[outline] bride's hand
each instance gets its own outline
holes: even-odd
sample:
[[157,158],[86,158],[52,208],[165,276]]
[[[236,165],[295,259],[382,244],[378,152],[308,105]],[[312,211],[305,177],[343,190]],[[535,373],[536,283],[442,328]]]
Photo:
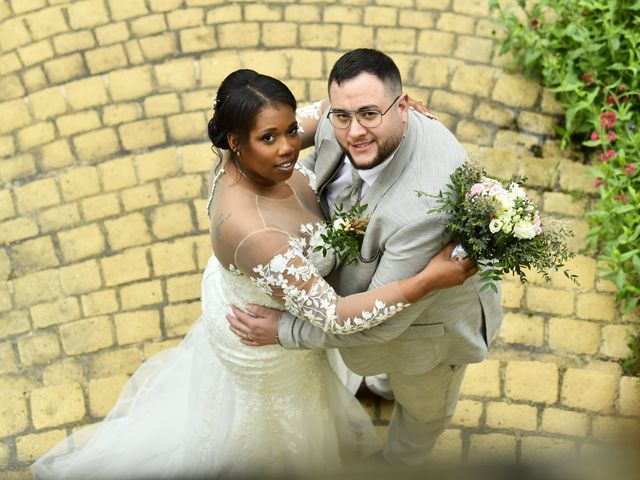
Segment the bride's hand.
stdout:
[[455,246],[454,241],[448,244],[432,258],[425,269],[431,279],[430,284],[434,289],[443,289],[461,285],[470,277],[477,273],[479,269],[469,258],[462,260],[456,260],[449,258]]
[[241,343],[250,346],[259,346],[277,344],[278,322],[281,312],[264,306],[248,304],[245,311],[232,304],[233,315],[227,314],[226,318],[229,323],[229,329],[240,338]]
[[437,117],[432,114],[423,104],[422,102],[417,100],[410,96],[407,96],[407,101],[410,108],[424,115],[428,118],[433,120],[437,120]]

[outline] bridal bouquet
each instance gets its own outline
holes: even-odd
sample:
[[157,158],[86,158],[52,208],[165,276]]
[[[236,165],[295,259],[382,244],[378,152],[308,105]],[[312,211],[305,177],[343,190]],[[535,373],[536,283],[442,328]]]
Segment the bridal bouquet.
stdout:
[[[456,169],[450,177],[451,182],[446,193],[441,192],[434,197],[442,205],[429,211],[446,214],[449,218],[447,229],[458,243],[452,254],[462,258],[469,256],[481,269],[482,289],[491,288],[497,292],[496,283],[507,273],[517,274],[523,284],[527,281],[524,269],[535,269],[549,282],[550,271],[560,269],[574,254],[567,249],[566,238],[573,234],[561,221],[541,218],[537,210],[522,188],[526,179],[517,176],[506,185],[486,175],[483,168],[475,162],[469,161]],[[576,283],[577,277],[566,268],[563,274]],[[423,191],[417,195],[426,195]]]
[[361,214],[368,206],[357,204],[348,210],[343,210],[342,204],[335,207],[335,213],[329,221],[325,222],[322,232],[320,233],[321,243],[314,247],[314,251],[321,251],[325,257],[329,248],[333,250],[341,263],[352,263],[356,261],[359,255],[366,228],[370,220],[369,216],[361,216]]

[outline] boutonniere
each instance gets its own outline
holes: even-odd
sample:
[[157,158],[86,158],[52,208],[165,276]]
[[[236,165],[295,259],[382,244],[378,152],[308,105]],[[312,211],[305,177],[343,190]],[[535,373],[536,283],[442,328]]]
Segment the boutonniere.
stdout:
[[366,204],[363,205],[357,204],[350,209],[344,212],[342,205],[337,206],[331,220],[326,221],[324,225],[324,231],[320,236],[322,242],[314,248],[314,251],[321,251],[325,257],[329,249],[333,250],[341,263],[354,263],[359,256],[366,229],[370,220],[370,216],[361,216],[362,212],[367,208]]

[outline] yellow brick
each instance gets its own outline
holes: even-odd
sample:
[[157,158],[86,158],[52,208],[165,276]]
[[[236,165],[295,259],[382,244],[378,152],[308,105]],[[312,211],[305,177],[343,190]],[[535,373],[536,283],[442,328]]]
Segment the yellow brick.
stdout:
[[487,407],[486,425],[491,428],[500,429],[510,429],[531,431],[535,431],[537,427],[537,408],[527,405],[512,404],[501,402],[490,402]]
[[163,205],[157,208],[153,211],[151,216],[152,226],[152,230],[155,236],[161,239],[165,239],[183,234],[192,232],[194,228],[191,217],[191,211],[188,205],[180,204]]
[[139,350],[134,347],[128,347],[106,352],[92,356],[90,366],[90,373],[92,378],[97,378],[131,374],[137,369],[141,362],[141,355]]
[[73,138],[74,145],[79,158],[84,161],[90,162],[94,162],[102,158],[112,155],[120,150],[116,134],[113,129],[107,128],[106,128],[80,135]]
[[426,54],[447,56],[452,54],[455,40],[455,35],[448,32],[424,30],[419,33],[417,44],[417,52]]
[[60,355],[60,347],[57,335],[52,332],[45,332],[38,334],[32,334],[18,338],[18,349],[23,367],[29,367],[33,365],[49,363]]
[[0,104],[0,118],[3,118],[3,122],[0,123],[0,134],[8,133],[31,123],[31,118],[25,102],[21,99],[17,100],[13,100],[6,102]]
[[180,104],[178,97],[175,93],[168,93],[159,95],[151,96],[146,97],[144,101],[144,108],[146,116],[149,117],[161,116],[170,114],[180,112]]
[[95,46],[95,40],[91,32],[87,30],[84,31],[62,34],[53,38],[53,43],[55,50],[58,55],[63,55],[69,53],[91,49]]
[[177,157],[177,152],[174,146],[163,149],[154,151],[149,153],[138,155],[134,158],[134,162],[139,179],[143,182],[147,182],[151,180],[168,176],[178,172],[179,168]]
[[30,11],[36,10],[46,6],[46,0],[11,0],[11,4],[12,9],[15,14],[21,14]]
[[614,295],[594,293],[584,293],[577,296],[576,314],[579,318],[610,321],[614,319],[616,314],[616,304]]
[[489,5],[482,2],[470,2],[463,0],[453,0],[453,11],[463,14],[478,17],[485,17],[490,14]]
[[436,26],[438,30],[447,31],[465,34],[473,34],[475,29],[474,24],[474,19],[464,15],[460,15],[453,13],[445,12],[440,15]]
[[95,110],[88,110],[83,112],[60,116],[56,120],[57,127],[61,135],[66,136],[70,136],[79,132],[90,130],[95,130],[101,126],[100,118]]
[[188,300],[200,299],[201,290],[201,274],[196,274],[192,275],[187,275],[178,277],[168,278],[166,289],[168,296],[169,302],[173,303]]
[[282,7],[269,5],[253,4],[255,5],[244,5],[244,17],[245,21],[273,22],[281,20],[283,12]]
[[79,167],[61,174],[59,178],[63,196],[67,202],[90,195],[92,195],[99,192],[100,188],[97,169],[96,167]]
[[299,38],[300,46],[307,48],[326,47],[333,48],[337,47],[339,32],[337,25],[314,25],[312,24],[300,29]]
[[18,49],[18,53],[24,66],[31,66],[42,62],[50,58],[54,57],[54,52],[50,42],[47,40],[42,40],[42,41],[35,43],[29,45]]
[[6,251],[4,250],[0,250],[0,280],[4,280],[8,279],[12,272],[11,261]]
[[285,18],[286,20],[298,23],[315,23],[320,22],[321,19],[319,7],[311,5],[287,5],[285,8]]
[[14,141],[12,136],[4,136],[0,138],[0,157],[7,157],[12,156],[15,152],[15,146]]
[[45,303],[33,306],[30,310],[34,328],[45,328],[54,325],[69,322],[80,318],[80,312],[77,300],[72,297],[68,298],[64,298],[52,303]]
[[188,53],[213,50],[213,49],[217,48],[217,44],[213,27],[203,26],[191,28],[180,31],[180,43],[183,52]]
[[574,274],[578,276],[578,282],[580,283],[580,287],[578,287],[565,277],[562,271],[555,272],[552,276],[552,285],[562,288],[572,288],[585,291],[594,290],[596,275],[596,262],[593,258],[581,255],[577,255],[567,263],[566,267]]
[[459,400],[456,406],[455,412],[451,421],[451,424],[456,426],[471,427],[479,427],[483,411],[483,406],[482,402],[471,400]]
[[434,20],[435,16],[433,13],[423,11],[407,9],[403,9],[399,11],[399,18],[398,25],[404,27],[410,27],[417,28],[421,30],[429,29],[433,29],[435,22]]
[[196,85],[195,66],[194,62],[189,59],[181,59],[167,62],[163,64],[154,66],[158,86],[158,90],[163,91],[171,91],[191,89]]
[[260,37],[260,27],[259,23],[241,22],[243,23],[230,23],[222,24],[217,27],[218,32],[219,48],[233,48],[254,47],[258,46]]
[[164,318],[164,324],[168,336],[181,336],[187,333],[191,327],[199,317],[201,313],[201,307],[200,302],[193,302],[191,303],[186,303],[166,306],[163,310]]
[[67,9],[70,25],[74,30],[84,28],[89,28],[109,22],[109,16],[102,0],[91,0],[89,1],[78,2],[68,6]]
[[432,454],[440,460],[437,461],[450,462],[460,462],[462,458],[462,438],[461,431],[456,429],[447,429],[439,436],[434,446]]
[[515,463],[516,442],[516,436],[498,433],[489,433],[487,434],[471,434],[468,455],[468,460],[485,464],[493,462],[509,462],[506,464],[511,464]]
[[[480,39],[476,36],[461,36],[463,35],[457,37],[457,46],[454,52],[454,57],[467,60],[485,63],[490,63],[493,51],[493,41],[489,39]],[[525,116],[527,123],[531,117]]]
[[127,104],[111,105],[105,107],[103,111],[103,122],[107,125],[114,125],[133,121],[139,119],[141,115],[138,106],[132,103]]
[[309,50],[296,50],[290,52],[291,62],[291,76],[298,78],[320,78],[323,74],[322,67],[323,61],[321,52]]
[[18,46],[26,44],[31,42],[31,37],[22,18],[10,18],[0,24],[0,40],[1,50],[6,51],[13,50]]
[[161,189],[163,198],[165,202],[198,197],[202,194],[202,177],[198,175],[186,175],[184,176],[168,179],[161,182]]
[[11,310],[13,306],[12,300],[11,299],[11,295],[8,289],[0,289],[0,312],[5,311]]
[[521,439],[521,457],[523,461],[531,464],[534,462],[546,462],[564,460],[571,458],[576,452],[576,446],[574,442],[566,439],[549,438],[538,436],[527,436]]
[[461,65],[456,68],[451,84],[451,89],[458,92],[475,95],[484,96],[488,95],[493,84],[493,80],[496,74],[496,69],[484,66],[466,65]]
[[637,378],[624,376],[620,380],[620,390],[619,411],[621,415],[640,416],[640,380]]
[[129,189],[122,192],[122,199],[125,210],[128,211],[144,208],[159,204],[159,197],[155,185],[151,184],[147,184],[139,187]]
[[7,100],[24,96],[25,90],[18,76],[19,75],[11,74],[1,77],[0,78],[0,95],[3,99]]
[[489,122],[495,125],[505,127],[515,124],[515,116],[511,110],[497,106],[487,101],[481,101],[480,103],[473,113],[473,118],[482,121]]
[[32,237],[38,234],[38,227],[32,219],[28,218],[19,218],[0,223],[0,244],[6,243],[6,244]]
[[[178,30],[186,28],[199,26],[204,24],[204,10],[201,8],[184,8],[182,9],[177,9],[172,11],[168,11],[167,18],[169,29],[174,30]],[[233,4],[233,7],[237,7],[239,10],[239,6]]]
[[40,388],[32,391],[30,400],[32,419],[34,427],[39,429],[57,426],[77,421],[83,418],[86,412],[82,388],[77,384],[69,384]]
[[60,169],[73,163],[74,161],[74,157],[69,146],[68,141],[63,139],[49,144],[42,147],[41,151],[40,166],[45,171]]
[[248,65],[251,65],[255,70],[265,74],[279,78],[287,76],[288,64],[287,57],[283,51],[267,52],[259,50],[249,50],[244,52],[243,57],[244,62]]
[[365,25],[385,26],[393,26],[397,25],[398,11],[396,8],[371,6],[365,9],[364,22]]
[[29,274],[13,280],[14,298],[18,305],[31,305],[59,297],[61,293],[58,275],[55,270],[46,270]]
[[493,99],[497,101],[513,107],[524,108],[528,108],[533,107],[539,95],[541,88],[537,82],[520,75],[515,75],[506,73],[502,73],[498,79],[493,92]]
[[201,112],[195,112],[172,116],[167,119],[170,137],[174,141],[179,142],[183,142],[202,139],[206,135],[207,125],[205,114]]
[[323,15],[323,23],[335,23],[358,24],[362,24],[362,9],[346,6],[328,6],[324,8]]
[[47,232],[56,231],[79,224],[80,220],[80,216],[78,208],[76,204],[68,204],[57,207],[51,208],[40,213],[38,217],[38,222],[41,227],[43,232]]
[[141,17],[131,21],[131,29],[134,35],[138,37],[142,37],[151,35],[165,31],[167,28],[164,15],[160,14],[155,14]]
[[10,342],[4,342],[0,344],[0,374],[13,373],[17,371],[16,356],[14,352],[13,348]]
[[540,316],[529,316],[517,313],[506,313],[499,333],[500,336],[505,343],[512,344],[519,344],[539,347],[543,345],[544,341],[544,319]]
[[587,414],[554,408],[545,408],[543,412],[542,423],[542,429],[547,432],[555,433],[565,435],[583,437],[587,434],[588,424],[588,419]]
[[81,294],[96,290],[101,286],[102,282],[100,276],[98,265],[95,259],[86,262],[67,266],[60,268],[60,278],[63,292],[68,295]]
[[212,157],[213,156],[210,149],[210,143],[204,143],[185,145],[181,146],[178,151],[182,159],[182,169],[185,173],[208,172],[210,171],[214,161]]
[[30,330],[29,320],[25,311],[14,310],[0,315],[0,338],[5,338],[9,336],[24,332]]
[[113,20],[121,20],[144,15],[149,14],[146,4],[144,0],[108,0],[108,7],[111,12]]
[[111,96],[114,101],[128,100],[148,96],[153,90],[151,72],[148,67],[138,67],[129,69],[116,71],[108,74]]
[[102,269],[106,284],[108,286],[118,285],[150,277],[146,257],[145,249],[132,249],[120,254],[100,259]]
[[60,336],[64,351],[68,355],[77,355],[87,353],[94,352],[113,345],[112,325],[107,317],[94,317],[70,323],[60,326]]
[[[341,27],[340,40],[340,49],[350,49],[363,47],[372,48],[374,47],[374,31],[373,27],[364,27],[356,25],[345,25]],[[326,97],[326,86],[324,86],[322,95]]]
[[586,235],[587,235],[589,228],[588,223],[584,220],[571,218],[566,221],[569,231],[572,231],[574,236],[569,238],[567,241],[567,245],[570,251],[584,251],[587,247]]
[[77,53],[56,58],[46,62],[44,65],[44,69],[51,84],[56,84],[65,83],[70,81],[87,75],[87,73],[83,59],[81,55]]
[[605,442],[609,445],[615,445],[624,446],[629,445],[629,441],[633,442],[633,448],[637,445],[638,433],[640,430],[640,422],[634,418],[606,417],[595,417],[592,421],[592,437],[601,442]]
[[[28,92],[33,92],[44,89],[51,83],[57,83],[57,78],[53,75],[48,75],[52,78],[49,83],[41,66],[36,66],[29,69],[25,70],[22,76],[22,80],[25,87]],[[49,62],[45,63],[45,67]],[[58,60],[52,60],[53,62]]]
[[262,30],[262,44],[266,47],[272,48],[283,47],[296,47],[298,40],[298,26],[296,23],[280,22],[272,22],[268,23],[264,23]]
[[[21,395],[31,391],[42,384],[32,375],[24,375],[22,376],[5,376],[0,379],[0,392],[10,392]],[[2,393],[0,393],[0,402],[2,402]]]
[[169,244],[157,244],[151,247],[151,255],[154,271],[157,276],[166,276],[184,272],[194,271],[196,268],[193,257],[193,241],[186,239]]
[[137,183],[132,158],[127,156],[99,164],[98,167],[99,176],[102,182],[103,188],[106,191],[117,190],[125,187],[129,187]]
[[28,428],[29,422],[27,406],[25,398],[21,393],[4,391],[0,395],[0,438],[7,437],[23,431]]
[[25,213],[31,212],[42,208],[60,203],[60,196],[56,185],[53,179],[48,178],[31,182],[15,188],[15,192],[18,208],[20,212]]
[[386,51],[409,52],[414,52],[416,41],[416,32],[412,29],[403,29],[380,27],[377,32],[377,47]]
[[56,136],[52,122],[41,122],[36,124],[26,127],[18,132],[18,143],[22,151],[27,151],[42,144],[50,142],[54,140]]
[[164,125],[162,119],[152,119],[134,122],[121,125],[118,130],[123,147],[128,150],[132,150],[146,148],[166,142],[166,135]]
[[136,343],[140,343],[146,340],[160,338],[162,334],[160,327],[160,316],[158,311],[154,310],[138,311],[115,315],[114,321],[115,321],[118,343],[121,345]]
[[[238,69],[242,67],[242,63],[237,52],[233,51],[229,52],[218,52],[215,56],[203,58],[199,64],[201,83],[204,86],[218,86],[227,75],[228,75],[227,68],[231,71]],[[223,64],[225,68],[220,68]]]
[[107,45],[127,41],[130,37],[129,31],[126,22],[118,22],[116,23],[111,23],[94,29],[95,34],[100,45]]
[[170,12],[177,9],[182,6],[184,0],[149,0],[149,5],[152,11],[157,12]]
[[467,369],[461,388],[462,395],[470,395],[486,397],[500,397],[500,363],[496,360],[485,360],[484,362],[476,364],[470,364]]
[[115,404],[121,392],[129,377],[126,375],[119,375],[121,376],[110,377],[91,380],[88,385],[89,405],[90,414],[94,417],[104,417]]
[[632,353],[627,343],[629,336],[632,332],[627,325],[608,325],[603,327],[602,332],[603,342],[602,353],[607,356],[613,358],[622,359],[627,357]]
[[607,413],[613,410],[616,394],[616,379],[614,375],[591,370],[569,368],[566,372],[563,381],[561,396],[561,402],[570,407],[601,413]]
[[10,159],[3,159],[0,163],[0,179],[4,182],[9,182],[16,179],[33,175],[36,171],[35,162],[32,155],[28,154],[20,155]]
[[94,220],[117,215],[120,213],[120,207],[118,198],[115,193],[108,193],[110,194],[99,195],[82,200],[82,206],[83,216],[86,222],[90,222]]
[[21,272],[30,272],[44,269],[44,268],[57,266],[59,262],[55,252],[51,237],[46,236],[24,242],[18,245],[12,247],[16,264],[18,268]]
[[64,359],[46,367],[43,371],[43,382],[45,386],[59,385],[71,383],[84,383],[84,376],[82,364],[72,359]]
[[117,44],[86,51],[85,56],[89,70],[93,74],[101,73],[119,68],[125,67],[128,63],[126,55],[123,46],[119,44]]
[[85,79],[75,81],[66,85],[65,87],[67,94],[68,101],[74,110],[83,110],[90,107],[108,103],[107,93],[103,82],[100,77],[90,77]]
[[547,288],[529,286],[527,290],[527,307],[534,312],[538,312],[569,315],[573,312],[574,296],[573,292],[558,290],[554,290]]
[[174,32],[167,33],[140,39],[139,44],[144,56],[147,61],[156,61],[166,57],[172,56],[177,49],[177,37]]
[[552,318],[549,322],[549,345],[552,349],[570,353],[592,355],[598,352],[600,343],[600,327],[595,323],[563,318]]
[[81,299],[84,315],[88,317],[93,316],[106,315],[104,314],[112,313],[118,310],[118,303],[115,292],[114,290],[103,290],[95,292],[89,294],[83,295]]
[[177,347],[181,342],[181,338],[159,342],[154,342],[152,343],[148,342],[144,344],[144,354],[145,358],[149,358],[158,353],[167,349]]
[[515,400],[545,403],[552,404],[556,402],[558,397],[558,370],[556,364],[534,361],[511,361],[507,364],[505,379],[505,392],[508,397]]
[[58,443],[65,439],[67,432],[63,429],[59,429],[45,432],[25,435],[16,438],[16,448],[17,458],[19,462],[31,463],[46,453]]
[[144,216],[138,213],[134,213],[117,219],[103,222],[107,231],[108,239],[111,250],[114,251],[133,246],[150,243],[151,239]]
[[41,10],[26,17],[26,19],[33,37],[35,40],[39,40],[61,32],[67,31],[68,27],[65,20],[60,7],[55,7]]
[[67,262],[71,262],[79,260],[102,253],[105,249],[105,240],[99,228],[96,224],[91,224],[58,233],[58,239],[64,258]]
[[463,117],[465,116],[469,116],[473,105],[473,99],[472,97],[460,94],[452,94],[443,90],[435,90],[432,95],[429,107],[434,109],[456,114]]
[[123,309],[135,309],[139,307],[161,303],[164,301],[162,286],[159,281],[151,281],[147,282],[142,282],[123,287],[120,290],[120,296]]
[[140,65],[145,63],[144,55],[141,48],[138,39],[128,41],[125,45],[126,52],[129,62],[133,65]]
[[557,124],[554,117],[550,115],[545,115],[522,111],[518,117],[518,125],[520,129],[527,131],[544,135],[553,135]]

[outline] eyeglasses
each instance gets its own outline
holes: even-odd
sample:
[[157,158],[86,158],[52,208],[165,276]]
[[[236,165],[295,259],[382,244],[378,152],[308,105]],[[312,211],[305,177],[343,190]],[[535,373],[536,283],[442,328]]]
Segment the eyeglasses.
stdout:
[[327,117],[332,125],[336,128],[341,129],[347,129],[351,124],[352,118],[354,115],[360,125],[366,128],[373,128],[379,126],[382,122],[383,117],[391,108],[402,95],[398,95],[384,112],[382,112],[376,109],[364,109],[348,111],[346,110],[334,110],[332,109],[328,112]]

